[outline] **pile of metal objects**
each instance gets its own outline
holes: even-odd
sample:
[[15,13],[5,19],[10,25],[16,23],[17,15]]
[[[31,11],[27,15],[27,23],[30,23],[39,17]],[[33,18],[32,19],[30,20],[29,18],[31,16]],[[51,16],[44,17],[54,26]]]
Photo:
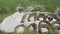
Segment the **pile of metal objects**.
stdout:
[[[25,27],[28,28],[29,30],[33,30],[39,32],[40,34],[41,32],[48,32],[52,30],[58,30],[59,31],[60,30],[60,19],[59,19],[59,16],[57,16],[57,13],[56,13],[55,12],[53,13],[53,12],[44,12],[45,11],[45,8],[43,6],[40,5],[37,5],[35,6],[35,5],[31,7],[27,7],[24,11],[24,8],[19,6],[16,8],[17,12],[14,13],[16,15],[16,14],[18,15],[18,16],[14,16],[12,15],[9,19],[13,18],[13,17],[17,17],[16,19],[16,21],[13,22],[13,20],[10,20],[10,21],[7,20],[5,20],[8,21],[8,22],[4,23],[4,21],[1,23],[1,25],[0,25],[0,29],[2,29],[2,31],[4,26],[9,28],[9,27],[13,29],[11,31],[9,31],[9,29],[6,32],[18,32],[19,33],[19,32],[22,32],[23,34]],[[9,26],[8,25],[5,26],[5,25],[2,27],[3,22],[4,24],[7,24],[7,23],[9,24],[10,23],[10,25]],[[14,25],[12,25],[12,26],[14,26],[14,28],[13,27],[11,27],[12,22]],[[43,12],[40,12],[40,11],[43,11]],[[19,14],[17,14],[18,12]],[[14,22],[16,22],[15,24]],[[20,22],[19,19],[20,19]],[[38,6],[36,7],[36,6]],[[18,21],[17,20],[18,19]],[[17,23],[18,22],[18,24]],[[27,9],[27,10],[26,10]],[[13,17],[12,16],[13,16]],[[18,17],[19,16],[19,17]],[[14,18],[15,19],[15,18]],[[11,21],[11,22],[10,22]],[[17,21],[17,22],[16,21]],[[18,21],[19,21],[19,22]],[[8,22],[9,22],[9,23]],[[2,27],[2,28],[1,27]]]

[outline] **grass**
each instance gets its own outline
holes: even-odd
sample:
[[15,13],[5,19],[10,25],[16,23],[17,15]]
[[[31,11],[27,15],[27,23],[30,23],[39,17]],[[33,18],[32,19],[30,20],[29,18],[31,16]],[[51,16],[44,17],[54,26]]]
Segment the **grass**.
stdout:
[[60,7],[60,1],[59,3],[60,0],[0,0],[0,10],[1,8],[0,13],[0,22],[6,17],[10,15],[15,12],[16,12],[15,7],[16,9],[16,6],[20,4],[21,6],[25,7],[35,4],[40,4],[45,6],[46,10],[46,11],[50,11],[50,12],[54,11],[57,7]]
[[[50,11],[50,12],[55,11],[56,8],[58,7],[60,7],[60,0],[0,0],[0,8],[1,10],[0,10],[0,24],[4,18],[14,13],[15,12],[17,11],[15,9],[17,5],[19,5],[20,4],[21,6],[26,7],[34,4],[41,4],[41,5],[44,5],[46,9],[46,11]],[[31,33],[29,32],[29,30],[26,30],[26,33],[25,34],[33,34],[34,33],[34,34],[37,34],[37,33],[35,33],[35,32]],[[7,34],[7,33],[0,31],[0,34]],[[29,32],[29,33],[28,32]],[[55,33],[54,33],[55,34]],[[56,34],[57,34],[57,33]]]
[[[43,33],[39,33],[35,31],[30,31],[30,30],[26,28],[24,33],[27,34],[55,34],[59,34],[58,31],[54,30],[52,30],[52,33],[51,32]],[[13,33],[8,33],[1,31],[0,30],[0,34],[20,34],[22,33],[11,32]]]

